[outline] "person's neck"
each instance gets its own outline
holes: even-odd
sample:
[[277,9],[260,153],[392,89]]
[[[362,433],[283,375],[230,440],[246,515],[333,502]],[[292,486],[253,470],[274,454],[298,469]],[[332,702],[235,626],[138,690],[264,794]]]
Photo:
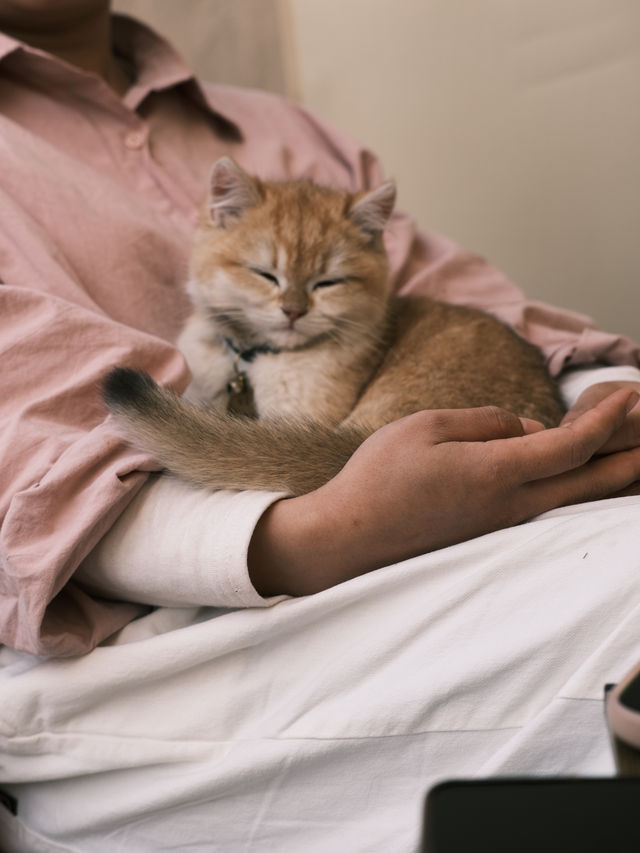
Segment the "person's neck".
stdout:
[[52,54],[65,61],[88,72],[98,75],[119,95],[124,94],[130,83],[129,77],[115,56],[111,41],[111,17],[109,8],[97,10],[92,14],[59,27],[24,29],[16,29],[7,34],[36,48]]

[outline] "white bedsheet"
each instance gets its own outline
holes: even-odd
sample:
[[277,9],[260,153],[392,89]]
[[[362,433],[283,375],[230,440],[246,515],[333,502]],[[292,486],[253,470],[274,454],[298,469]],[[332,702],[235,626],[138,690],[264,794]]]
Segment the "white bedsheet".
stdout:
[[272,608],[230,611],[160,609],[124,629],[108,644],[82,659],[50,662],[0,649],[0,787],[18,799],[18,817],[0,806],[0,836],[5,851],[152,852],[167,850],[289,853],[335,851],[347,853],[413,851],[418,840],[424,794],[435,782],[451,777],[504,774],[611,774],[613,763],[603,718],[603,685],[620,677],[640,656],[640,496],[560,509],[523,525],[393,566],[308,598],[284,601]]

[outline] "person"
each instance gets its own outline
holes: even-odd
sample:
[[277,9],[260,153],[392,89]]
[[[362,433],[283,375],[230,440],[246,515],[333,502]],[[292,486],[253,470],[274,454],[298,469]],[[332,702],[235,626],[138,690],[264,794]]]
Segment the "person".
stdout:
[[[181,391],[189,372],[174,342],[188,308],[183,286],[190,235],[211,164],[225,152],[262,177],[304,176],[356,190],[381,181],[380,166],[370,153],[297,106],[273,95],[199,83],[168,45],[137,21],[112,15],[107,0],[0,0],[0,218],[0,344],[2,348],[2,549],[0,782],[10,800],[20,799],[20,816],[0,814],[16,843],[37,849],[107,849],[117,834],[121,849],[152,850],[161,842],[207,850],[213,825],[219,849],[301,849],[292,824],[272,848],[260,837],[272,803],[281,827],[293,819],[296,787],[350,770],[363,729],[349,713],[370,706],[375,740],[396,734],[417,737],[406,685],[423,661],[403,652],[406,633],[420,635],[421,654],[437,647],[436,588],[418,592],[412,558],[427,555],[432,570],[416,574],[451,598],[443,567],[460,575],[449,554],[482,553],[506,553],[523,535],[517,524],[552,509],[604,497],[637,516],[640,471],[640,349],[628,339],[598,331],[581,316],[528,301],[502,274],[441,236],[420,232],[406,215],[395,214],[387,238],[394,287],[401,293],[420,292],[490,310],[542,348],[571,405],[562,426],[549,431],[496,408],[419,413],[386,426],[367,440],[333,481],[303,497],[251,492],[206,494],[156,472],[153,459],[123,443],[100,403],[99,382],[114,363],[139,367]],[[609,500],[603,508],[561,510],[539,524],[580,524],[583,550],[602,555],[603,528],[612,526]],[[591,572],[587,607],[637,599],[627,538],[621,532],[620,584],[608,591],[606,573]],[[257,722],[246,709],[265,703],[261,720],[287,718],[287,737],[303,739],[306,751],[280,752],[278,728],[266,737],[267,751],[256,748]],[[343,813],[333,828],[344,849],[368,849],[364,804]],[[405,796],[379,782],[370,795],[392,835],[406,818]],[[327,849],[329,814],[313,800],[304,849]],[[363,631],[381,669],[402,665],[385,687],[372,674],[352,631]],[[151,768],[173,763],[182,781],[170,796]],[[234,795],[239,794],[218,821],[195,805]],[[225,751],[234,753],[234,769],[213,786],[210,768],[222,764]],[[222,703],[212,722],[213,708],[190,674],[198,672]],[[317,745],[341,719],[332,763]],[[337,706],[322,719],[308,700],[315,680],[326,688],[316,707]],[[370,742],[362,746],[367,773],[385,773]],[[562,673],[568,676],[587,652],[575,642]],[[480,754],[468,741],[468,760],[490,767],[485,741]],[[114,792],[125,777],[138,793],[128,803]],[[208,763],[197,759],[196,734],[207,742]],[[407,771],[407,763],[380,746],[380,756]],[[558,572],[560,554],[531,573]],[[176,815],[174,831],[158,816],[164,808]],[[289,677],[307,685],[303,703]],[[193,715],[198,706],[207,709],[208,727]],[[386,695],[391,682],[407,708]],[[351,662],[341,671],[337,645]],[[579,609],[568,622],[578,625],[586,612]],[[614,627],[604,618],[599,639]],[[236,681],[246,664],[249,684]],[[70,807],[85,790],[82,810]]]

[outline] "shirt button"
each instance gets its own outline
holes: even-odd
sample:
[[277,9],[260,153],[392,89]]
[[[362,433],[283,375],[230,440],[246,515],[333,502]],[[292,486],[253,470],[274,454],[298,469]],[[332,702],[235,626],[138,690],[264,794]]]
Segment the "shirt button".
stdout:
[[142,148],[146,142],[146,133],[143,131],[132,131],[125,136],[124,141],[126,147],[132,150],[136,150]]

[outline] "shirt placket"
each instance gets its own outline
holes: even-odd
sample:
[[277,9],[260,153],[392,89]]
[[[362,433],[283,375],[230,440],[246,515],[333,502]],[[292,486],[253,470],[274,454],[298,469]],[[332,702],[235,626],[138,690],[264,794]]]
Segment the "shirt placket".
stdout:
[[125,128],[118,131],[118,139],[125,175],[133,179],[138,190],[175,225],[187,233],[191,232],[196,214],[192,201],[186,193],[165,171],[153,156],[153,141],[149,124],[136,113],[128,111],[128,118]]

